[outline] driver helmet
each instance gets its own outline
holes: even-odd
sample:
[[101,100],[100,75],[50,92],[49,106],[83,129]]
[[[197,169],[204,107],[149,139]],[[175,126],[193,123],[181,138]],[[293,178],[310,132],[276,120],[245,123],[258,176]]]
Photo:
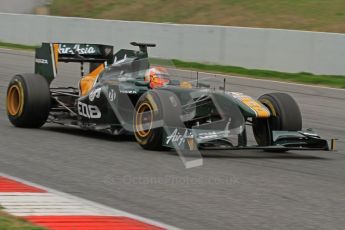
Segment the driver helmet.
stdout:
[[145,81],[149,81],[150,83],[150,88],[157,88],[162,87],[166,85],[170,82],[169,77],[169,75],[166,69],[162,67],[153,67],[148,70],[145,75]]

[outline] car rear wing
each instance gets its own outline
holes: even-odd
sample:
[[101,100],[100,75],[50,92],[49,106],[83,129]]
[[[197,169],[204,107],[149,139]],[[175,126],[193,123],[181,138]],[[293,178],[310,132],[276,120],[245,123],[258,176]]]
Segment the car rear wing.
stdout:
[[152,43],[147,43],[131,42],[130,44],[133,46],[139,47],[139,50],[123,49],[120,50],[114,54],[114,61],[113,59],[114,64],[118,64],[121,63],[122,67],[126,68],[126,67],[132,71],[147,70],[150,66],[148,55],[148,47],[154,47],[157,45]]
[[81,63],[82,67],[85,62],[91,63],[90,70],[99,64],[104,64],[109,65],[113,63],[114,60],[113,51],[114,53],[113,46],[108,45],[96,44],[74,43],[42,43],[41,47],[36,49],[35,56],[35,73],[44,76],[50,85],[52,80],[56,77],[57,73],[57,66],[58,62],[76,62]]
[[114,56],[114,62],[118,62],[123,60],[126,59],[130,58],[138,60],[141,59],[148,59],[148,47],[156,47],[156,44],[150,43],[144,43],[132,42],[130,43],[132,46],[136,46],[139,47],[139,51],[135,50],[126,49],[122,49],[115,53]]

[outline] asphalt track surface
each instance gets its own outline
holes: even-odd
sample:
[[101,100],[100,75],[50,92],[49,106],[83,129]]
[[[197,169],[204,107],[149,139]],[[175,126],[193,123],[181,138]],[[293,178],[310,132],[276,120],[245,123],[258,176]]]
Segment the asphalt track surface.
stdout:
[[[339,90],[241,78],[229,77],[227,87],[235,91],[240,91],[256,97],[268,92],[287,92],[294,96],[302,109],[304,128],[312,127],[324,138],[338,138],[337,152],[308,151],[304,152],[294,151],[282,154],[264,152],[255,150],[245,151],[203,151],[204,166],[186,170],[177,155],[171,152],[161,152],[143,151],[131,137],[116,137],[52,125],[46,125],[39,130],[14,128],[7,120],[5,105],[6,88],[11,77],[16,73],[33,72],[33,54],[19,51],[0,50],[0,171],[11,175],[129,212],[153,219],[185,229],[344,229],[345,221],[345,90]],[[67,64],[61,71],[55,85],[78,85],[78,67]]]

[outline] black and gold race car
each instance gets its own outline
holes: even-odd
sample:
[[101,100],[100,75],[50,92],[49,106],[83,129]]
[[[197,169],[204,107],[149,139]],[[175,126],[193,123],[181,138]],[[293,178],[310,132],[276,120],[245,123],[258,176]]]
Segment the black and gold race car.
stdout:
[[[16,74],[9,84],[7,94],[7,112],[10,122],[16,127],[38,128],[47,123],[52,123],[109,133],[115,135],[134,135],[140,146],[148,150],[175,149],[182,151],[193,152],[201,148],[220,149],[262,149],[270,151],[305,150],[329,150],[328,142],[320,137],[311,130],[302,131],[302,119],[300,110],[296,102],[290,95],[283,93],[269,93],[262,96],[257,100],[243,93],[226,91],[224,87],[210,89],[198,79],[194,81],[186,81],[182,78],[170,76],[168,69],[150,64],[147,49],[156,45],[132,42],[132,46],[139,46],[138,50],[122,49],[114,54],[112,46],[93,44],[43,43],[41,47],[36,49],[35,62],[35,73]],[[81,79],[78,87],[49,87],[57,74],[57,66],[58,62],[74,62],[81,63]],[[257,145],[247,145],[247,126],[251,126]],[[89,63],[90,69],[84,75],[83,63]]]

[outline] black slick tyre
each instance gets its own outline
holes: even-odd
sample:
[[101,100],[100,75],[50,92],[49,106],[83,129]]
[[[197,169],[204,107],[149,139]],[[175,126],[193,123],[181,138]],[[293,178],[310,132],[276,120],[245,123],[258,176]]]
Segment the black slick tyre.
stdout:
[[294,99],[288,94],[282,93],[272,93],[268,94],[265,94],[259,97],[259,101],[268,108],[271,114],[270,118],[266,119],[253,119],[253,130],[254,136],[259,146],[268,146],[272,144],[272,137],[271,131],[298,131],[302,129],[302,119],[301,112],[298,105]]
[[20,74],[13,77],[8,86],[7,92],[6,105],[8,118],[13,125],[17,127],[30,128],[38,128],[42,126],[46,121],[49,114],[50,108],[50,99],[51,101],[49,86],[46,80],[41,75],[33,74]]

